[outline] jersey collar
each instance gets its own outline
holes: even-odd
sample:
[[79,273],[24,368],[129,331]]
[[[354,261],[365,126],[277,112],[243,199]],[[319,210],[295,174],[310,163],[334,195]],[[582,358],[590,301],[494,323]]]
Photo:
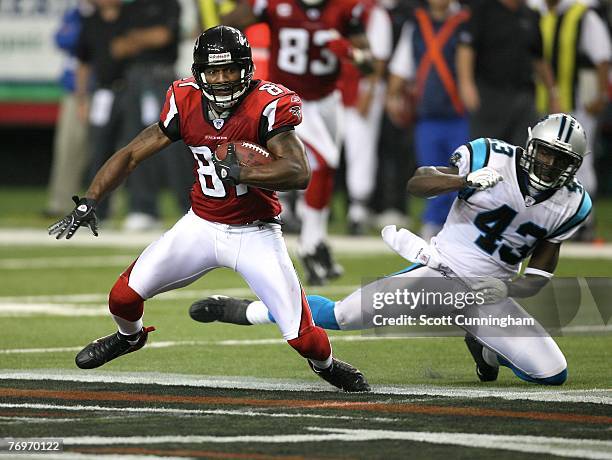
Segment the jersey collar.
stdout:
[[222,123],[220,129],[215,126],[215,119],[211,119],[209,115],[208,104],[211,102],[202,94],[200,95],[201,99],[202,113],[204,120],[214,127],[219,131],[227,124],[228,120],[232,117],[234,113],[238,111],[240,107],[243,103],[246,98],[253,90],[258,84],[261,80],[252,80],[249,87],[240,97],[238,101],[234,106],[223,112],[224,114],[227,113],[227,115],[223,117],[224,122]]

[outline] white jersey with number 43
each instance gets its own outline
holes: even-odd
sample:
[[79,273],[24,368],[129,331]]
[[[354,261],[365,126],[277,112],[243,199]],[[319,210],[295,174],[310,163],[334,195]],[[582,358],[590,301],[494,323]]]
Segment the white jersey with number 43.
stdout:
[[527,194],[527,178],[519,166],[519,159],[523,149],[495,139],[480,138],[459,147],[451,156],[451,165],[458,167],[461,176],[487,166],[502,174],[503,180],[490,189],[479,191],[468,188],[461,190],[454,202],[443,228],[437,236],[432,239],[432,245],[439,254],[443,263],[461,277],[480,276],[491,276],[499,278],[509,278],[518,273],[522,261],[528,257],[541,240],[558,243],[571,237],[588,216],[592,208],[591,198],[577,180],[557,190],[544,192],[534,197]]

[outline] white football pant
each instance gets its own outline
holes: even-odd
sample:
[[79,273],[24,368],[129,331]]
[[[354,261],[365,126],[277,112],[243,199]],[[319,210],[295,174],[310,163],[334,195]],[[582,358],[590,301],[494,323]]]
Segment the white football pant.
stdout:
[[298,338],[303,309],[308,309],[297,275],[287,251],[279,224],[267,223],[260,225],[230,225],[210,222],[196,216],[191,209],[173,227],[145,249],[135,263],[129,277],[129,286],[145,300],[160,293],[187,286],[215,268],[226,267],[238,272],[246,281],[252,290],[268,307],[274,317],[285,340]]
[[[534,326],[520,326],[524,332],[523,336],[517,336],[515,328],[511,334],[499,326],[462,326],[462,328],[475,337],[490,350],[503,357],[517,368],[533,378],[547,378],[558,374],[567,368],[567,364],[564,355],[545,329],[534,319]],[[413,270],[378,280],[371,284],[354,292],[344,299],[335,303],[334,311],[337,322],[341,330],[357,330],[373,327],[372,321],[367,320],[377,313],[370,301],[362,303],[362,291],[366,289],[366,297],[373,292],[390,292],[396,289],[400,283],[414,292],[432,287],[431,278],[443,278],[443,273],[426,266],[422,266]],[[485,305],[476,309],[465,309],[464,315],[485,317],[489,315],[501,317],[509,314],[515,318],[533,318],[517,303],[510,298],[498,304]],[[429,317],[458,313],[453,306],[442,307],[428,306],[419,313],[420,306],[411,313],[418,318],[421,313],[425,313]],[[460,292],[467,291],[458,278],[452,278],[457,280],[456,289]],[[406,285],[400,282],[406,279]]]

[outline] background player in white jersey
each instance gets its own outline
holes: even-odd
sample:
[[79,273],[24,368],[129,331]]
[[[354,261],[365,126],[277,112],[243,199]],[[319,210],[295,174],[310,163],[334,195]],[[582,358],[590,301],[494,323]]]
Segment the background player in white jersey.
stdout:
[[327,225],[334,184],[335,171],[339,164],[343,117],[340,95],[336,88],[341,59],[352,59],[359,68],[371,70],[371,57],[365,32],[363,18],[364,9],[358,0],[240,0],[235,11],[223,18],[223,22],[243,28],[258,22],[265,22],[270,26],[271,36],[269,71],[270,79],[296,91],[303,100],[303,121],[296,129],[296,133],[305,145],[312,173],[312,179],[299,206],[299,212],[302,222],[298,253],[305,270],[308,284],[318,285],[341,275],[343,268],[333,260],[327,241]]
[[[327,334],[313,323],[309,307],[288,254],[277,217],[281,208],[274,190],[304,189],[308,183],[310,174],[303,146],[293,130],[301,122],[301,99],[296,93],[274,83],[252,79],[254,68],[250,46],[245,36],[239,30],[225,26],[217,26],[206,31],[197,39],[194,50],[193,77],[175,81],[169,89],[159,122],[148,127],[126,146],[115,153],[97,173],[84,198],[73,197],[78,204],[72,213],[49,228],[49,234],[70,238],[81,225],[88,226],[97,235],[96,203],[124,180],[138,164],[173,142],[182,139],[193,153],[195,181],[191,194],[192,208],[162,237],[148,246],[133,264],[118,278],[109,295],[109,309],[119,331],[88,344],[76,357],[77,366],[84,369],[96,368],[117,357],[141,349],[152,329],[143,327],[144,301],[160,293],[189,285],[216,267],[228,267],[240,273],[273,313],[284,340],[306,359],[314,372],[330,383],[347,391],[369,391],[369,386],[361,373],[348,364],[333,358]],[[225,158],[219,159],[215,152],[219,145],[238,140],[266,146],[275,160],[266,165],[241,167],[228,146]]]
[[[421,167],[409,183],[409,191],[415,195],[428,197],[442,193],[459,192],[444,227],[429,244],[407,230],[390,226],[383,229],[383,238],[392,249],[415,264],[400,272],[375,282],[375,290],[383,291],[389,280],[404,280],[411,289],[417,289],[426,277],[469,282],[472,289],[486,300],[487,305],[475,311],[477,315],[504,312],[525,318],[530,317],[511,297],[519,298],[533,295],[549,282],[557,265],[561,242],[571,237],[591,211],[591,201],[588,194],[574,177],[586,152],[586,136],[580,124],[570,115],[555,114],[547,117],[530,129],[526,150],[495,139],[481,138],[459,147],[451,157],[451,167]],[[559,385],[567,379],[567,363],[558,346],[542,326],[535,322],[533,326],[525,326],[512,336],[503,333],[495,326],[465,326],[467,345],[477,365],[477,373],[481,381],[496,380],[500,364],[509,367],[523,380],[544,384]],[[337,303],[320,296],[309,296],[315,322],[328,329],[361,329],[373,326],[363,322],[371,305],[362,305],[362,288]],[[253,324],[272,321],[273,317],[261,302],[216,298],[195,302],[190,311],[195,320],[218,320],[230,322],[228,312],[237,317],[239,310],[246,322]],[[520,263],[531,256],[523,276],[518,276]]]
[[387,11],[374,0],[361,1],[365,8],[366,33],[373,59],[374,72],[364,77],[352,62],[347,61],[343,62],[342,73],[338,85],[342,93],[344,108],[344,153],[346,161],[346,185],[349,202],[348,216],[348,229],[350,234],[357,235],[365,233],[369,227],[369,201],[374,190],[377,171],[377,149],[384,108],[386,85],[386,64],[390,56],[393,44],[392,23]]

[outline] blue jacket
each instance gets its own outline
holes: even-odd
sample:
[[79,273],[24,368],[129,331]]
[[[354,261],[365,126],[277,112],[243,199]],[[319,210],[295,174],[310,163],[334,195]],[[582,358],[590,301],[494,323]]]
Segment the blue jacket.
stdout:
[[76,7],[66,11],[62,19],[61,25],[55,35],[55,42],[58,47],[65,52],[67,57],[65,61],[64,68],[60,80],[62,87],[66,90],[72,92],[75,88],[75,83],[76,59],[75,55],[81,29],[82,18],[79,9]]

